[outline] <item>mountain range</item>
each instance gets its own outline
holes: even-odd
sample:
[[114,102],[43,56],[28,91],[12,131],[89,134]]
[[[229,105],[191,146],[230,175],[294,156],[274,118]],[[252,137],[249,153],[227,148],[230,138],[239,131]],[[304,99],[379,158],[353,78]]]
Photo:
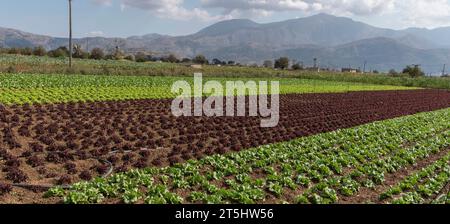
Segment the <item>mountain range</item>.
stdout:
[[[450,64],[450,27],[445,27],[433,29],[411,28],[400,30],[379,28],[344,17],[338,17],[326,14],[319,14],[313,16],[279,22],[262,24],[245,19],[239,19],[223,21],[205,28],[194,34],[183,36],[172,36],[153,34],[123,38],[115,38],[95,37],[74,39],[74,42],[81,45],[85,49],[91,49],[97,47],[111,50],[118,46],[126,52],[146,51],[158,55],[173,53],[181,57],[192,57],[198,54],[203,54],[211,59],[232,60],[244,63],[261,63],[265,60],[285,56],[308,65],[312,65],[313,58],[317,58],[321,67],[337,68],[346,67],[362,68],[365,62],[367,70],[374,69],[385,71],[393,68],[399,70],[410,64],[420,64],[427,73],[440,73],[444,64]],[[13,29],[0,28],[0,46],[7,47],[33,47],[41,45],[48,49],[52,49],[69,44],[67,38],[59,38],[33,34]]]

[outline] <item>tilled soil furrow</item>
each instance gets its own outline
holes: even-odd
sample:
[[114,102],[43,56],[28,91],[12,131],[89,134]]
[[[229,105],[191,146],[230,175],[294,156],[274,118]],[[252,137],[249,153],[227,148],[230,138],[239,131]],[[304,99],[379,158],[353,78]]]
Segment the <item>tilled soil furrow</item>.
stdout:
[[[422,112],[426,112],[450,107],[450,92],[437,90],[416,90],[408,91],[356,92],[341,94],[299,94],[280,95],[280,122],[276,128],[260,128],[261,117],[174,117],[171,112],[171,100],[136,100],[112,102],[77,103],[0,107],[3,113],[0,119],[0,145],[1,155],[0,166],[5,167],[7,163],[14,165],[11,169],[5,168],[0,177],[5,177],[7,173],[16,172],[21,178],[6,181],[25,182],[35,182],[53,184],[66,184],[104,174],[108,167],[98,162],[89,163],[90,159],[97,158],[107,159],[114,164],[115,172],[121,172],[133,168],[142,168],[152,166],[165,166],[218,153],[222,154],[233,151],[238,151],[267,144],[291,140],[300,137],[317,134]],[[31,168],[37,172],[27,173]],[[110,151],[119,151],[113,155]]]

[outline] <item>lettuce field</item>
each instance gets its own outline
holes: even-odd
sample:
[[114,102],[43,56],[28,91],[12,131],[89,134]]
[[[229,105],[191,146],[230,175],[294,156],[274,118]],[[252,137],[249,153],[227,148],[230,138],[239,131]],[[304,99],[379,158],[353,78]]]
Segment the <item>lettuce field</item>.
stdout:
[[[0,73],[0,203],[137,204],[196,204],[201,203],[224,204],[355,204],[371,203],[384,204],[450,204],[450,91],[402,86],[306,78],[258,78],[206,77],[203,81],[280,81],[280,122],[275,128],[260,128],[261,117],[174,117],[171,112],[171,102],[176,95],[171,92],[171,85],[178,80],[194,81],[188,76],[99,75],[43,74],[38,74],[20,73]],[[85,66],[108,68],[130,66],[125,62],[91,62]],[[36,58],[25,63],[37,65],[50,62]],[[15,58],[1,59],[0,63],[15,65]],[[158,70],[171,71],[164,65],[152,65]],[[56,58],[50,65],[59,66]],[[145,71],[151,65],[141,65]]]

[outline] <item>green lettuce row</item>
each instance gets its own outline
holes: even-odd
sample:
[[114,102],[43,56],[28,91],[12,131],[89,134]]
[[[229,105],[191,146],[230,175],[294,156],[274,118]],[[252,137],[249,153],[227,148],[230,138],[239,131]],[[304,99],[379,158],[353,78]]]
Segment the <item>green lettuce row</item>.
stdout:
[[[116,174],[108,178],[99,178],[93,181],[74,184],[70,190],[66,191],[56,188],[49,191],[47,195],[59,197],[66,203],[101,203],[106,199],[119,199],[126,203],[259,203],[267,201],[281,203],[338,203],[341,196],[353,196],[363,187],[370,187],[384,183],[384,174],[394,172],[439,152],[443,149],[449,147],[450,108],[438,111],[419,114],[365,125],[276,144],[268,145],[231,154],[210,156],[200,160],[191,160],[186,163],[164,168],[149,168]],[[296,197],[288,192],[301,191],[302,193]]]

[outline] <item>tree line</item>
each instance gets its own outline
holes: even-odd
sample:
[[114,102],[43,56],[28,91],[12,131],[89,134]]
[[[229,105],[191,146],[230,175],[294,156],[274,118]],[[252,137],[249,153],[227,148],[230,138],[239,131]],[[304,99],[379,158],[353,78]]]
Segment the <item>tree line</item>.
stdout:
[[[135,54],[127,54],[117,48],[115,50],[108,54],[102,48],[94,48],[89,52],[82,49],[80,45],[74,45],[72,54],[73,58],[100,60],[126,60],[139,62],[159,61],[173,63],[192,63],[201,64],[224,65],[241,65],[233,61],[222,61],[216,58],[210,61],[205,56],[200,54],[192,58],[180,58],[173,54],[170,54],[166,56],[158,57],[153,56],[144,52],[139,52]],[[56,58],[64,58],[69,56],[70,52],[68,48],[64,46],[48,51],[42,46],[31,48],[32,47],[19,48],[0,48],[0,53],[7,54],[13,54],[31,56],[46,56]]]
[[[104,50],[100,48],[94,48],[89,52],[82,49],[80,45],[74,45],[72,54],[73,58],[100,60],[126,60],[140,62],[159,61],[173,63],[192,63],[206,65],[204,64],[216,65],[241,66],[241,64],[234,61],[225,61],[215,58],[210,61],[203,55],[200,54],[192,58],[179,58],[173,54],[161,57],[155,57],[149,54],[143,52],[139,52],[135,54],[126,54],[118,48],[107,55]],[[53,50],[48,51],[42,46],[32,48],[28,47],[22,48],[0,48],[0,53],[25,55],[32,56],[30,55],[39,56],[47,56],[56,58],[67,57],[71,54],[67,47],[63,46]],[[290,63],[290,59],[287,57],[281,57],[274,60],[267,60],[263,62],[263,67],[268,68],[272,68],[284,70],[290,69],[291,70],[305,70],[306,68],[301,63]],[[401,71],[403,72],[398,72],[393,69],[388,72],[388,75],[393,76],[399,76],[422,77],[426,75],[418,65],[414,65],[412,66],[408,66]],[[253,64],[254,67],[260,67],[256,64]],[[372,73],[379,73],[376,71]]]

